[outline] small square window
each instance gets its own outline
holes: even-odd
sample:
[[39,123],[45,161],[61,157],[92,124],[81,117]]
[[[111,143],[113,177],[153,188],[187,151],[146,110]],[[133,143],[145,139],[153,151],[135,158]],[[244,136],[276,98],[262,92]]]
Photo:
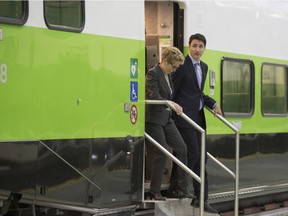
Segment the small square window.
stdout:
[[0,3],[0,21],[1,23],[5,23],[19,25],[24,25],[27,20],[28,16],[28,1],[21,1],[17,0],[3,1],[1,0]]
[[254,109],[254,65],[252,61],[248,60],[227,58],[223,58],[221,64],[221,77],[222,81],[221,90],[221,105],[225,116],[252,116]]
[[80,32],[83,30],[85,21],[84,16],[85,12],[84,11],[84,1],[79,1],[75,0],[71,1],[62,1],[48,0],[44,0],[44,14],[46,25],[51,29],[61,30],[65,31]]

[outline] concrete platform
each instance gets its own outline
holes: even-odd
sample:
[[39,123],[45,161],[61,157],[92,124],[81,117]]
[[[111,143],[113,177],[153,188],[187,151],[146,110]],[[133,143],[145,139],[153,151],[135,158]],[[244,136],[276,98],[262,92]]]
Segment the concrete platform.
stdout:
[[[200,216],[200,210],[199,208],[195,208],[190,205],[191,201],[191,199],[168,199],[165,201],[161,201],[155,202],[155,216]],[[219,214],[213,214],[204,212],[203,215],[204,216],[219,216]]]

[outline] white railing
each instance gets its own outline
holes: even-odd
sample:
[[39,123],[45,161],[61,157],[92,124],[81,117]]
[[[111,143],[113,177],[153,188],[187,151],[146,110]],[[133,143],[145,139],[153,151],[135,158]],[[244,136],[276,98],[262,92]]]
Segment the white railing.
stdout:
[[[206,144],[205,130],[204,130],[184,113],[183,112],[180,116],[197,130],[201,133],[201,158],[200,177],[192,171],[184,164],[180,161],[172,154],[168,151],[160,144],[156,141],[149,135],[145,131],[145,137],[155,146],[159,149],[169,158],[173,161],[179,166],[186,172],[200,183],[200,215],[202,216],[204,211],[204,199],[205,165],[205,148]],[[238,216],[238,209],[239,203],[238,205],[239,183],[239,130],[220,115],[216,114],[215,116],[223,122],[229,127],[236,133],[236,175],[228,168],[218,160],[209,153],[207,152],[208,157],[212,159],[215,162],[227,172],[235,179],[235,204],[234,210],[235,216]],[[174,110],[176,110],[172,102],[168,100],[145,100],[146,104],[155,105],[165,105],[169,107]],[[213,115],[214,111],[206,107]]]
[[236,145],[235,152],[235,174],[230,170],[226,167],[218,160],[210,154],[208,153],[209,158],[210,158],[219,165],[232,176],[235,180],[234,202],[234,215],[237,216],[238,216],[239,206],[239,165],[240,145],[240,134],[239,129],[238,129],[224,118],[224,117],[218,114],[215,115],[214,111],[206,107],[207,110],[209,111],[214,115],[227,126],[235,132],[235,147]]

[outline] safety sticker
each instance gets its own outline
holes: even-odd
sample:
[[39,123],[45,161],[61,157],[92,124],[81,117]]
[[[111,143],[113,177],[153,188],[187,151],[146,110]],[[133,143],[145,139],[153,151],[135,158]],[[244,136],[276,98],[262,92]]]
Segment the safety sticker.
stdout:
[[138,78],[138,59],[134,58],[131,58],[130,61],[130,78]]
[[130,101],[135,102],[139,101],[138,100],[138,82],[130,82]]
[[136,105],[132,105],[130,111],[130,120],[132,124],[135,124],[137,122],[138,114],[137,108]]

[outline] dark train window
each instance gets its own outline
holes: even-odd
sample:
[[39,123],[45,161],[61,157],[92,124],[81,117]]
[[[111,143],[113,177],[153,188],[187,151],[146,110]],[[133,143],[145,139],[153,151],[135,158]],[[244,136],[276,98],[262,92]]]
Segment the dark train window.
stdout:
[[221,106],[225,116],[252,116],[254,109],[254,65],[252,61],[248,60],[227,58],[222,58],[221,67]]
[[287,66],[265,63],[262,64],[261,79],[261,102],[262,115],[266,116],[277,115],[287,115],[287,105],[288,107],[287,93],[288,89],[287,84],[287,78],[288,70]]
[[1,23],[5,23],[19,25],[24,25],[27,20],[28,16],[28,2],[27,0],[25,1],[14,0],[4,1],[0,0],[0,21]]
[[85,9],[84,1],[75,0],[69,1],[44,0],[44,15],[46,24],[49,29],[53,29],[65,31],[80,32],[83,30],[85,21],[85,12],[84,7]]

